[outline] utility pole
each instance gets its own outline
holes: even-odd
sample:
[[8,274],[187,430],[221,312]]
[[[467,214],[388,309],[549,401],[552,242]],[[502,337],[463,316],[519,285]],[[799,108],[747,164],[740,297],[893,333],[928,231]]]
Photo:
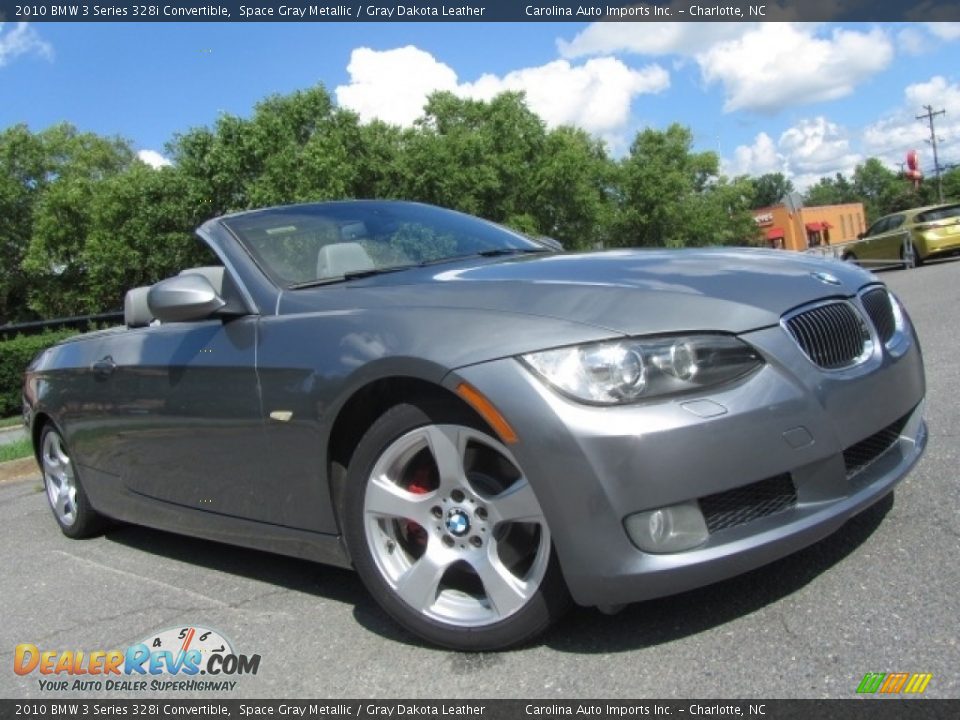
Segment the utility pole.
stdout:
[[930,142],[933,151],[934,167],[937,180],[937,185],[939,202],[943,202],[943,194],[940,168],[938,159],[937,144],[937,140],[934,127],[934,117],[938,115],[945,115],[945,109],[934,112],[931,104],[922,106],[927,110],[927,114],[915,116],[919,121],[924,119],[928,120],[930,131]]

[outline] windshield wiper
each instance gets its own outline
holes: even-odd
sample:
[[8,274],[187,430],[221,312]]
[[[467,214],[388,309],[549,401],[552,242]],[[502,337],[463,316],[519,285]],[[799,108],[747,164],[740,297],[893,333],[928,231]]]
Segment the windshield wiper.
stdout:
[[552,252],[546,248],[495,248],[461,255],[451,256],[433,259],[420,262],[418,266],[423,267],[440,264],[455,262],[477,257],[493,257],[533,253],[547,253]]
[[550,252],[550,250],[546,248],[498,248],[494,249],[485,250],[474,253],[475,256],[486,257],[494,257],[508,255],[518,254],[539,253]]
[[341,275],[311,280],[292,284],[287,286],[287,289],[294,290],[344,282],[356,279],[406,270],[417,266],[413,265],[401,265],[381,268],[374,268],[363,270],[349,271]]

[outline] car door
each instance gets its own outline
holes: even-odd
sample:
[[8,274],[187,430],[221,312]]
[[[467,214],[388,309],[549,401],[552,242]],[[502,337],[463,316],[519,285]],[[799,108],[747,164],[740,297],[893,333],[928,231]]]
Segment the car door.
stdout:
[[910,236],[905,225],[905,214],[897,214],[889,217],[883,235],[877,239],[877,259],[881,260],[898,261],[902,256],[905,240]]
[[858,258],[862,260],[875,260],[880,258],[880,242],[883,237],[889,222],[889,217],[883,217],[872,224],[861,241],[857,246],[855,252]]
[[123,486],[134,493],[158,500],[234,516],[261,519],[269,517],[269,494],[266,457],[255,363],[258,315],[227,319],[214,318],[189,322],[177,322],[130,330],[110,337],[103,345],[101,362],[112,367],[103,383],[112,408],[101,438],[105,470],[118,477]]

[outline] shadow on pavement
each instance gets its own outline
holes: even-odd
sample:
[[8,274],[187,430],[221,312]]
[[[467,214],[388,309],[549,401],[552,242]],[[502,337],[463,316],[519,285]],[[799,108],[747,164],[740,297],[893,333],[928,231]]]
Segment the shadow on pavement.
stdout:
[[378,606],[352,571],[299,559],[133,525],[119,525],[105,534],[108,540],[145,553],[150,553],[185,563],[266,583],[294,591],[353,605],[355,618],[362,626],[390,640],[416,645],[419,641],[396,625]]
[[596,611],[579,611],[558,625],[545,640],[545,644],[558,651],[578,653],[609,653],[640,649],[671,642],[715,627],[750,614],[799,590],[851,554],[870,537],[893,506],[895,494],[891,493],[850,520],[835,533],[815,544],[773,563],[716,584],[677,595],[631,605],[615,616],[606,616]]
[[[574,653],[608,653],[635,650],[663,644],[716,627],[756,611],[798,590],[849,555],[870,537],[893,505],[893,493],[855,517],[831,536],[782,560],[723,582],[674,596],[631,605],[615,616],[607,616],[591,609],[577,608],[540,642],[555,650]],[[202,567],[353,605],[355,620],[366,629],[391,641],[419,647],[430,647],[398,626],[381,610],[352,571],[137,526],[120,526],[106,534],[109,540],[140,551]]]

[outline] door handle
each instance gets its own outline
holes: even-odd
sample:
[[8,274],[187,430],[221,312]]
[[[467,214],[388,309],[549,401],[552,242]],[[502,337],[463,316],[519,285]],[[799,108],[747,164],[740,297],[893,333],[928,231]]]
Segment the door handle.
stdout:
[[91,365],[95,377],[104,379],[110,376],[116,368],[116,364],[111,356],[107,356],[95,362]]

